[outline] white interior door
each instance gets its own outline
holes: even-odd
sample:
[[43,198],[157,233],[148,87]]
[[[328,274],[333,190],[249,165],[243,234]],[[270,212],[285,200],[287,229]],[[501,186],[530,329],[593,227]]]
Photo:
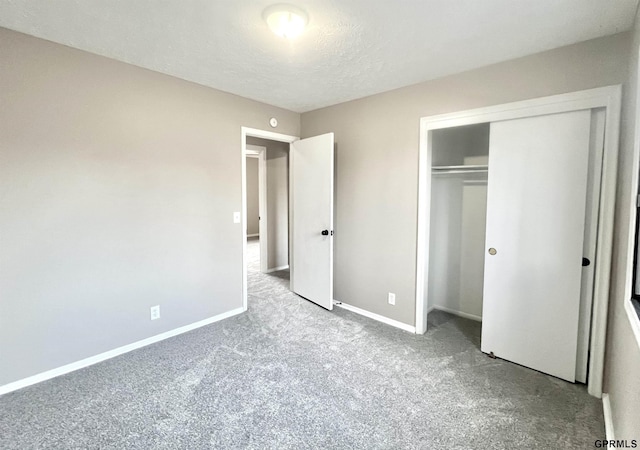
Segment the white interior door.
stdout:
[[334,133],[322,135],[296,141],[290,144],[291,204],[292,248],[290,265],[291,281],[291,288],[293,292],[329,310],[333,309],[333,193],[334,171]]
[[487,224],[483,304],[482,351],[573,382],[575,377],[580,298],[591,114],[589,110],[585,110],[491,123],[487,207]]

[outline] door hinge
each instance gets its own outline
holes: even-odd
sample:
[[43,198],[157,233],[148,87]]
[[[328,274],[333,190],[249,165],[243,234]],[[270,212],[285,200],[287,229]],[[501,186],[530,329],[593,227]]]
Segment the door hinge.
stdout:
[[637,198],[637,202],[636,204],[639,209],[640,207],[640,195],[638,195]]

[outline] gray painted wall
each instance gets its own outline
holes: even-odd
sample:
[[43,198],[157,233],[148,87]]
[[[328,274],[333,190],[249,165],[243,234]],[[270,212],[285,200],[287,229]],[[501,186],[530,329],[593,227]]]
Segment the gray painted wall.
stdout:
[[[278,132],[299,135],[298,114],[0,28],[0,241],[0,385],[32,375],[242,307],[242,226],[233,223],[233,211],[241,211],[241,125],[267,130],[270,116],[279,118]],[[161,320],[149,320],[149,306],[161,305]]]
[[[415,324],[416,234],[419,133],[419,118],[426,116],[463,110],[620,83],[625,82],[630,34],[624,33],[505,62],[303,114],[301,124],[303,138],[334,131],[337,147],[336,172],[335,299],[410,325]],[[396,306],[387,304],[387,292],[396,292]]]
[[627,267],[632,263],[633,254],[628,251],[629,238],[634,234],[629,225],[629,219],[636,211],[631,205],[638,188],[632,182],[632,175],[640,169],[633,161],[633,152],[634,142],[640,138],[635,131],[637,118],[635,113],[638,88],[638,53],[640,49],[640,16],[636,16],[628,68],[628,78],[623,91],[623,110],[621,134],[620,157],[618,169],[618,190],[617,194],[614,239],[614,256],[613,260],[606,360],[605,384],[604,391],[609,393],[615,434],[616,439],[640,439],[640,346],[633,333],[629,319],[624,309],[624,303],[628,301],[631,291],[631,283],[626,280]]
[[289,175],[288,157],[289,153],[289,144],[287,143],[252,137],[247,137],[247,144],[263,146],[267,148],[267,211],[268,219],[267,223],[268,245],[268,269],[282,267],[288,265],[289,253],[289,195],[288,191]]
[[259,234],[259,181],[258,166],[259,162],[258,158],[250,157],[246,157],[246,182],[247,204],[247,235]]

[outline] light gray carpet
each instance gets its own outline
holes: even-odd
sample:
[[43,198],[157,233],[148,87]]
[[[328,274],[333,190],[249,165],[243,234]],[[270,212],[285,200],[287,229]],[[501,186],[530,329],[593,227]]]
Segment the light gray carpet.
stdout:
[[223,448],[434,449],[592,448],[596,439],[605,439],[601,403],[587,394],[585,388],[500,360],[492,360],[479,351],[480,324],[439,312],[431,314],[426,336],[416,336],[339,309],[330,313],[288,292],[288,272],[264,275],[257,271],[257,243],[249,245],[253,258],[250,274],[249,312],[67,375],[0,397],[0,449],[58,448],[63,449],[193,449]]

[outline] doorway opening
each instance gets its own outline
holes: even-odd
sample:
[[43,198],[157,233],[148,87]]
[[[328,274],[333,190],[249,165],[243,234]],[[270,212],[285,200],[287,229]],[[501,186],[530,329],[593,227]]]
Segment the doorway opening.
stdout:
[[248,248],[247,191],[247,151],[264,156],[262,184],[267,186],[263,191],[263,206],[259,213],[259,239],[255,246],[260,249],[261,275],[290,269],[289,290],[301,297],[329,310],[333,309],[333,277],[334,133],[329,133],[300,140],[296,137],[242,127],[242,200],[243,276],[243,308],[247,310],[248,288]]
[[259,268],[262,273],[268,273],[289,269],[289,179],[288,175],[289,159],[289,147],[287,143],[248,136],[245,148],[246,168],[246,209],[245,214],[247,222],[246,231],[248,242],[254,242],[259,253]]
[[246,209],[244,212],[247,224],[246,230],[247,242],[253,242],[257,243],[258,251],[256,256],[258,269],[264,272],[266,269],[265,262],[261,256],[267,256],[261,254],[259,247],[260,242],[267,239],[266,232],[266,202],[267,198],[266,179],[266,161],[267,147],[247,144],[245,148],[246,180],[245,184],[246,198]]
[[290,242],[290,201],[289,178],[289,144],[299,137],[242,127],[242,138],[243,222],[243,308],[248,309],[248,273],[252,271],[252,276],[260,277],[265,282],[269,280],[265,275],[272,276],[280,282],[289,280]]

